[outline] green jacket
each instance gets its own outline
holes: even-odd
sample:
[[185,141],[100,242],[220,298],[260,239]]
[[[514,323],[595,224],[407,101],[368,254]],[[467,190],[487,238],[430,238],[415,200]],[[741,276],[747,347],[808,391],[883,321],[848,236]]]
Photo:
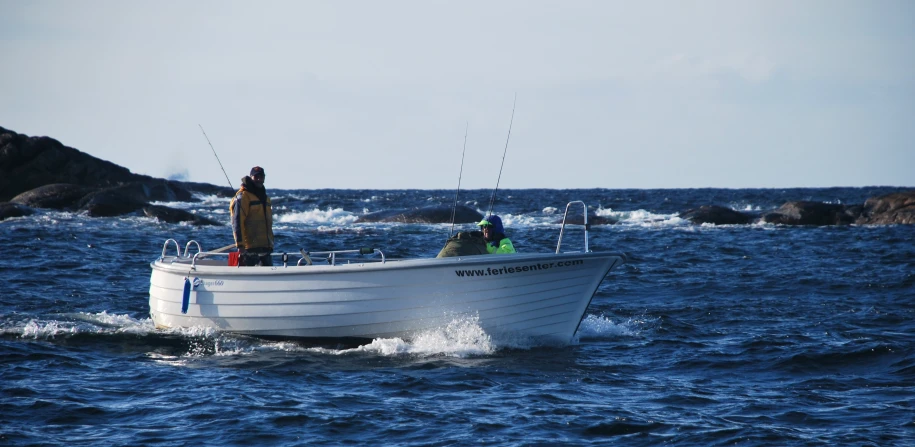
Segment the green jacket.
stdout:
[[516,253],[512,243],[507,237],[503,237],[499,242],[499,246],[495,247],[487,242],[486,247],[488,254],[505,254]]

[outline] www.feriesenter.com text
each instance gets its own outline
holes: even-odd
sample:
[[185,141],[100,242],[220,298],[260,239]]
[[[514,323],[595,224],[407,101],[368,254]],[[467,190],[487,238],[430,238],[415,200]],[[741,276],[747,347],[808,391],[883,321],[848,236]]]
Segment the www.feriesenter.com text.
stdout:
[[473,277],[488,276],[506,274],[521,273],[533,271],[540,271],[558,267],[566,267],[584,264],[584,260],[575,260],[545,263],[540,263],[522,266],[493,268],[489,267],[485,269],[459,270],[455,270],[456,275],[460,277]]

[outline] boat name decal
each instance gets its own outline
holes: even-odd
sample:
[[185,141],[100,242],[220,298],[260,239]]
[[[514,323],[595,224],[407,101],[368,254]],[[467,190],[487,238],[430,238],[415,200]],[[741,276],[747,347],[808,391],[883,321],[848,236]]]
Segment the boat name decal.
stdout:
[[546,263],[539,263],[528,265],[508,267],[503,266],[496,268],[488,267],[485,269],[461,270],[455,270],[456,275],[460,277],[470,277],[489,276],[505,274],[522,273],[526,272],[547,270],[553,268],[580,265],[584,264],[584,260],[575,260]]
[[201,285],[208,287],[221,286],[225,284],[223,280],[212,280],[204,281],[199,278],[195,277],[193,283],[194,290]]

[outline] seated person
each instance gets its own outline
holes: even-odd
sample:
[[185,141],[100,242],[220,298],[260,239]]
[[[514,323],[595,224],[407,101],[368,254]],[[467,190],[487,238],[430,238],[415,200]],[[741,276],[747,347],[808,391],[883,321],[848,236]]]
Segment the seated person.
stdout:
[[482,230],[484,238],[487,243],[486,248],[489,254],[507,254],[516,252],[511,241],[504,235],[504,228],[500,217],[496,215],[491,215],[477,224]]

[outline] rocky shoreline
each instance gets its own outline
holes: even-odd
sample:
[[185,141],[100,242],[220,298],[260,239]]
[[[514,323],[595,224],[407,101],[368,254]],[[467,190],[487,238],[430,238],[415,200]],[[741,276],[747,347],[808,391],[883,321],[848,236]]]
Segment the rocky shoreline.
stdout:
[[166,222],[188,222],[198,225],[218,225],[222,224],[182,210],[150,204],[159,201],[194,201],[193,192],[228,197],[235,193],[231,189],[204,183],[174,181],[131,173],[128,169],[69,147],[50,137],[31,137],[0,127],[0,220],[32,214],[36,208],[78,212],[85,212],[92,217],[104,217],[134,214],[142,214]]
[[[194,202],[193,192],[229,198],[235,190],[204,183],[174,181],[131,173],[128,169],[69,147],[50,137],[31,137],[0,127],[0,220],[32,214],[36,208],[80,212],[96,217],[106,217],[126,215],[145,215],[169,223],[188,222],[197,225],[223,225],[192,213],[150,203],[171,201]],[[868,198],[864,204],[846,205],[804,201],[789,201],[777,209],[763,213],[747,213],[716,205],[706,205],[680,213],[680,217],[696,224],[735,225],[758,223],[819,226],[832,225],[868,225],[915,224],[915,190]],[[383,211],[364,216],[360,221],[450,222],[451,208],[428,207],[412,210],[395,210]],[[477,221],[479,213],[471,209],[461,209],[458,221]],[[616,222],[591,215],[588,220],[592,225],[611,224]]]
[[716,225],[766,223],[788,225],[820,226],[839,225],[870,225],[915,224],[915,191],[907,191],[894,193],[867,199],[863,205],[846,205],[804,201],[789,201],[773,211],[760,214],[746,213],[715,205],[703,206],[680,213],[679,217],[697,224],[712,224]]

